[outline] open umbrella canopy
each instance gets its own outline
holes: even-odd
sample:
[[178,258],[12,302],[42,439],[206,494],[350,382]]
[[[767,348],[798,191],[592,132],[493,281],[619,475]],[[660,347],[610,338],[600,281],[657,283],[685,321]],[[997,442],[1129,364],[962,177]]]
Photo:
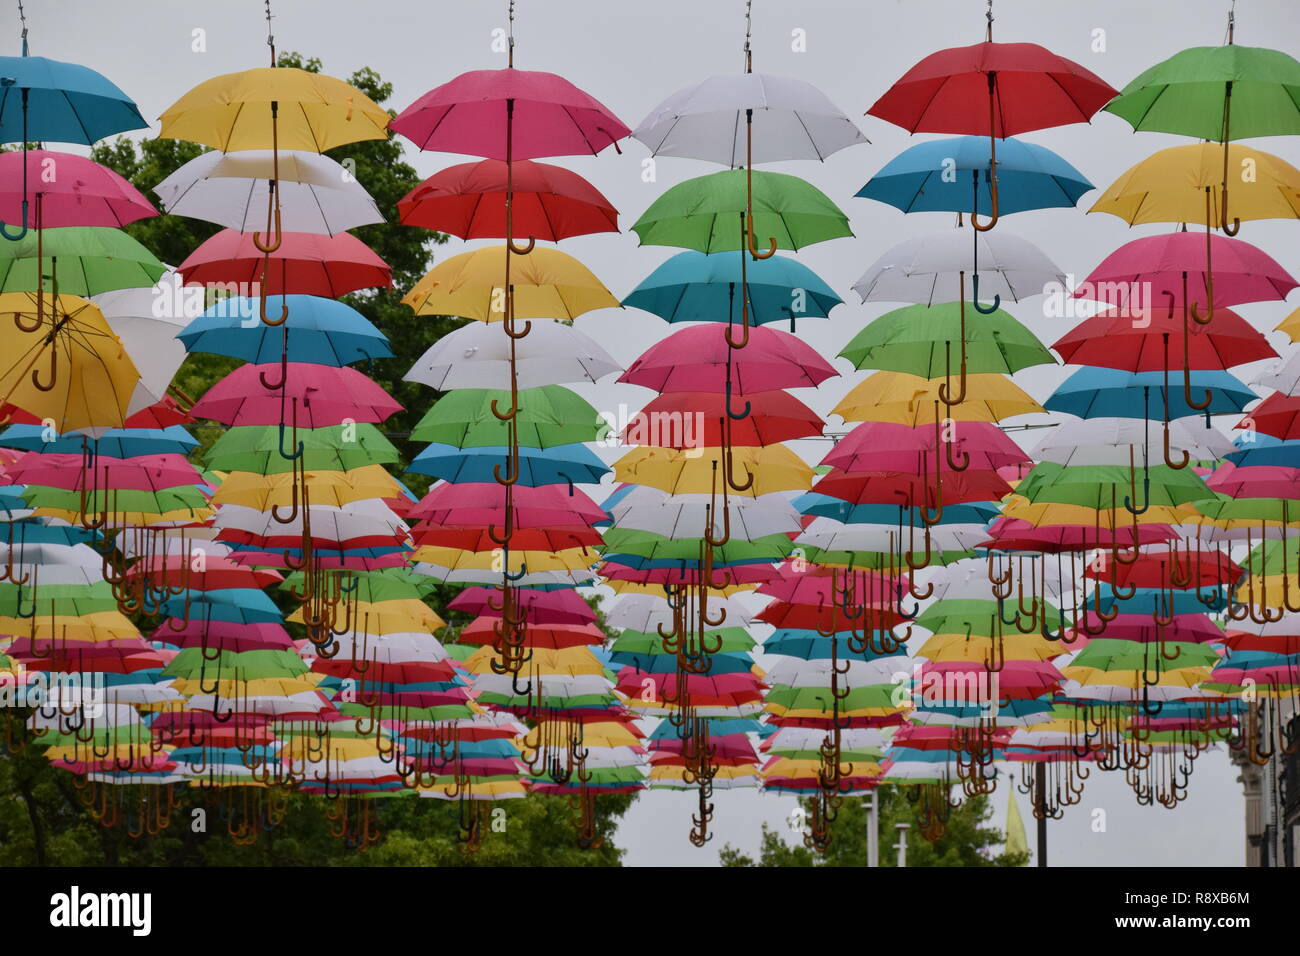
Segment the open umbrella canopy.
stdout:
[[[625,298],[622,304],[651,312],[670,322],[700,321],[715,322],[739,322],[741,303],[741,263],[736,256],[709,255],[691,249],[675,255],[660,265]],[[809,268],[791,257],[773,256],[747,262],[745,279],[749,292],[749,322],[758,325],[785,320],[793,322],[801,317],[824,317],[842,301],[828,285]]]
[[[930,379],[904,372],[880,371],[869,376],[851,389],[831,412],[849,422],[874,421],[915,426],[935,423],[934,401],[939,398],[938,389],[945,383],[943,378]],[[958,421],[994,421],[1043,411],[1042,406],[1004,375],[988,373],[967,375],[967,393],[964,402],[943,409],[941,416]]]
[[507,114],[510,118],[510,160],[524,160],[563,155],[594,155],[628,135],[630,130],[597,100],[556,74],[512,68],[468,71],[426,93],[392,119],[389,128],[413,141],[422,150],[462,153],[498,160],[507,160]]
[[274,138],[282,150],[304,150],[318,153],[352,142],[386,138],[389,114],[352,85],[332,77],[295,68],[277,67],[252,69],[214,77],[193,88],[161,114],[159,138],[189,140],[225,152],[270,149]]
[[5,402],[23,409],[40,419],[53,421],[56,432],[121,426],[141,375],[96,305],[75,295],[46,296],[43,309],[38,308],[37,295],[31,292],[0,293],[0,313],[12,315],[15,321],[0,322],[0,343],[12,362],[0,379],[0,392]]
[[38,232],[30,231],[19,240],[0,244],[0,292],[25,292],[51,288],[51,280],[38,281],[38,268],[57,277],[57,287],[61,293],[88,296],[112,290],[152,286],[167,270],[144,246],[124,232],[116,228],[88,226],[41,229],[38,243]]
[[1189,48],[1147,69],[1124,88],[1104,109],[1128,121],[1136,129],[1173,133],[1211,141],[1221,141],[1225,130],[1224,111],[1231,108],[1230,137],[1236,139],[1300,133],[1300,63],[1282,51],[1229,44],[1223,46]]
[[391,268],[362,242],[350,234],[322,235],[285,231],[278,249],[268,254],[255,247],[254,234],[225,229],[203,242],[178,268],[187,285],[214,285],[220,288],[234,284],[241,290],[255,289],[262,296],[282,296],[288,294],[304,294],[336,298],[355,290],[391,286]]
[[450,233],[464,239],[505,238],[507,184],[510,188],[513,233],[553,242],[574,236],[618,231],[617,211],[606,198],[582,177],[562,167],[525,160],[514,162],[508,176],[505,162],[491,159],[473,163],[459,164],[440,171],[419,184],[397,203],[400,221],[406,225],[423,227]]
[[[1153,304],[1144,308],[1109,308],[1083,321],[1052,345],[1066,363],[1139,372],[1152,372],[1172,368],[1178,363],[1185,322],[1181,312]],[[1212,324],[1186,323],[1188,337],[1186,360],[1190,369],[1224,369],[1278,356],[1265,337],[1239,315],[1225,308],[1217,308]]]
[[[1088,211],[1110,213],[1133,225],[1152,222],[1201,223],[1220,228],[1222,170],[1224,147],[1211,143],[1199,143],[1162,149],[1126,171],[1114,181]],[[1275,218],[1300,218],[1300,170],[1276,155],[1235,144],[1227,146],[1227,158],[1230,169],[1252,168],[1252,176],[1233,183],[1231,216],[1242,221]],[[1206,190],[1210,192],[1210,205],[1206,208]]]
[[[854,196],[882,201],[907,213],[923,211],[976,212],[986,215],[991,214],[989,147],[985,137],[969,136],[936,140],[913,145],[889,161]],[[1083,194],[1094,188],[1091,182],[1059,155],[1037,144],[1009,138],[998,143],[997,173],[1000,193],[999,205],[1001,214],[1055,207],[1073,207]]]
[[[907,373],[925,378],[941,378],[956,367],[957,347],[961,341],[961,308],[958,302],[945,302],[934,306],[912,305],[886,313],[865,326],[839,353],[860,369],[872,368]],[[966,354],[970,372],[1010,374],[1030,366],[1055,363],[1053,357],[1029,330],[1008,313],[999,309],[975,319],[966,325]]]
[[[506,247],[498,245],[461,253],[444,260],[423,276],[401,300],[419,315],[453,315],[485,322],[499,322],[504,320],[505,299],[500,287],[505,270]],[[594,274],[576,259],[558,250],[539,248],[514,262],[511,273],[514,315],[520,319],[549,318],[572,319],[594,309],[619,307],[619,303]]]
[[[508,445],[508,424],[492,415],[493,405],[502,410],[510,407],[511,395],[508,390],[459,389],[447,394],[436,402],[413,429],[410,436],[413,440],[454,446],[459,448]],[[575,393],[558,385],[550,385],[517,391],[520,409],[513,424],[517,431],[519,445],[534,448],[543,448],[595,440],[609,428],[596,409]]]
[[270,425],[289,424],[283,414],[286,408],[294,407],[297,425],[306,429],[340,425],[345,421],[379,423],[402,409],[385,391],[362,373],[350,368],[289,362],[283,388],[268,388],[266,382],[281,375],[277,365],[242,365],[213,385],[191,409],[191,415],[233,425]]
[[746,170],[730,170],[690,179],[671,187],[656,199],[632,227],[643,245],[664,245],[710,253],[743,250],[747,242],[740,220],[752,201],[752,233],[775,240],[777,249],[798,250],[809,245],[836,238],[852,236],[847,217],[822,191],[796,176],[763,171],[752,171],[752,197],[746,188]]
[[88,145],[113,134],[149,127],[134,102],[104,76],[85,66],[25,54],[19,57],[0,57],[0,74],[8,80],[0,97],[0,141],[8,143],[47,141]]
[[566,322],[535,319],[528,335],[518,340],[510,340],[497,329],[481,323],[470,323],[440,338],[415,363],[403,378],[444,392],[464,388],[508,388],[511,380],[511,352],[519,389],[584,381],[593,382],[623,368],[599,344]]
[[651,445],[678,448],[722,445],[726,434],[733,446],[769,445],[788,440],[821,435],[825,424],[816,412],[783,390],[757,392],[748,398],[750,413],[741,419],[727,422],[727,404],[724,395],[714,392],[673,392],[657,396],[633,416],[619,436],[624,444]]
[[243,233],[260,229],[265,221],[266,197],[270,181],[276,180],[282,229],[292,232],[332,234],[385,220],[371,197],[343,165],[323,155],[286,149],[274,154],[271,150],[247,150],[234,153],[207,152],[189,161],[153,188],[170,214],[205,220]]
[[[37,226],[35,197],[39,197],[40,224],[44,227],[96,226],[121,228],[132,222],[158,214],[144,196],[116,172],[89,159],[68,153],[37,149],[0,153],[0,222],[23,225],[24,204],[29,207],[28,226]],[[25,193],[22,185],[28,183]]]
[[813,387],[837,374],[831,365],[813,349],[794,335],[768,327],[751,328],[749,341],[743,350],[734,350],[726,343],[727,328],[720,323],[684,328],[647,349],[617,381],[643,386],[661,393],[685,391],[744,394],[786,388]]
[[1191,387],[1198,392],[1204,390],[1210,392],[1211,402],[1207,409],[1196,409],[1187,404],[1182,383],[1167,384],[1169,374],[1160,372],[1130,372],[1106,368],[1081,368],[1060,385],[1044,403],[1046,410],[1063,412],[1085,418],[1153,418],[1162,414],[1167,395],[1170,419],[1182,418],[1204,413],[1219,414],[1241,411],[1258,396],[1238,379],[1226,371],[1194,370],[1190,373]]
[[[290,313],[283,327],[273,327],[260,322],[251,326],[246,320],[260,313],[258,300],[241,297],[231,297],[216,303],[187,325],[177,336],[189,352],[223,355],[256,364],[278,362],[282,351],[286,350],[284,331],[288,332],[287,354],[292,361],[319,365],[342,366],[365,360],[393,357],[387,338],[359,312],[343,302],[314,295],[289,295],[283,301]],[[273,307],[281,303],[268,303]]]

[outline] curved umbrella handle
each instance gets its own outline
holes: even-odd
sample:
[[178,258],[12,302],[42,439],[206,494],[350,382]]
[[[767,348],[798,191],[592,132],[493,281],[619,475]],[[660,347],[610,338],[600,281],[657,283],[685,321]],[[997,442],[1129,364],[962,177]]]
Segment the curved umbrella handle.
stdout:
[[525,245],[517,245],[513,238],[506,241],[510,252],[516,255],[523,256],[530,254],[535,247],[536,239],[534,236],[529,236]]
[[19,241],[25,237],[29,231],[29,227],[27,223],[29,205],[28,201],[25,197],[21,202],[22,214],[22,225],[20,230],[16,233],[11,233],[8,229],[7,224],[0,220],[0,236],[9,241]]
[[988,315],[994,313],[1000,309],[1001,303],[1000,295],[995,293],[992,304],[987,307],[983,306],[979,300],[979,285],[980,277],[978,273],[972,274],[972,303],[977,312]]

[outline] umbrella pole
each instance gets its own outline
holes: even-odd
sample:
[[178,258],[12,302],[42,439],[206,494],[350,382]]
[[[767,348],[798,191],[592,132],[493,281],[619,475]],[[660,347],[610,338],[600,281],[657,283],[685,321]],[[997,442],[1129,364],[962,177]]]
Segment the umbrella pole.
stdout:
[[[1183,374],[1184,400],[1190,408],[1202,411],[1208,409],[1212,401],[1213,396],[1210,390],[1206,389],[1204,399],[1197,401],[1193,400],[1191,393],[1190,362],[1190,327],[1188,322],[1189,310],[1187,299],[1187,285],[1188,281],[1187,272],[1182,272],[1183,292]],[[1207,272],[1207,295],[1212,295],[1211,281]],[[1190,309],[1191,318],[1195,319],[1196,315],[1194,307]],[[1213,310],[1211,305],[1211,311],[1206,317],[1204,325],[1208,322]],[[1209,233],[1207,228],[1207,246]]]
[[[748,108],[746,113],[746,214],[747,229],[744,239],[744,244],[755,260],[771,258],[777,248],[777,240],[773,237],[768,238],[769,249],[761,255],[758,251],[753,229],[752,184],[752,134],[753,108]],[[752,8],[752,0],[746,0],[746,32],[744,49],[746,74],[752,74],[751,22]]]
[[1048,866],[1047,857],[1048,850],[1047,833],[1046,792],[1046,763],[1040,760],[1035,767],[1035,787],[1037,791],[1039,813],[1035,813],[1036,819],[1037,843],[1036,866],[1044,868]]
[[1176,470],[1180,470],[1188,466],[1190,454],[1184,449],[1182,461],[1175,463],[1171,458],[1170,433],[1169,386],[1168,351],[1169,333],[1162,333],[1164,356],[1162,364],[1164,368],[1163,397],[1163,437],[1164,459],[1167,466]]
[[985,232],[995,228],[999,218],[996,147],[996,115],[995,106],[996,84],[996,71],[990,71],[987,75],[989,104],[990,174],[990,220],[982,225],[974,211],[971,216],[971,225],[980,232]]
[[[23,187],[23,197],[21,203],[21,210],[22,220],[19,231],[11,235],[4,222],[0,220],[0,233],[6,240],[19,241],[28,234],[28,201],[27,197],[28,185],[27,160],[28,125],[28,112],[29,90],[24,87],[20,91],[23,134],[22,157],[23,171],[22,175]],[[24,52],[26,48],[26,30],[24,26]]]
[[[1233,83],[1230,79],[1225,84],[1223,130],[1222,138],[1223,158],[1223,175],[1220,200],[1220,229],[1228,236],[1236,236],[1240,229],[1240,218],[1233,218],[1231,227],[1228,223],[1228,182],[1231,98]],[[1232,23],[1230,18],[1229,33],[1229,45],[1232,45]]]
[[[1206,194],[1206,263],[1204,275],[1204,284],[1207,300],[1207,310],[1203,317],[1194,303],[1190,305],[1190,314],[1193,320],[1201,325],[1207,325],[1211,323],[1214,313],[1214,300],[1212,265],[1212,232],[1211,221],[1212,217],[1211,194],[1211,188],[1207,186],[1205,190]],[[1189,308],[1186,291],[1187,275],[1184,271],[1183,276],[1184,300],[1184,310],[1186,315]]]

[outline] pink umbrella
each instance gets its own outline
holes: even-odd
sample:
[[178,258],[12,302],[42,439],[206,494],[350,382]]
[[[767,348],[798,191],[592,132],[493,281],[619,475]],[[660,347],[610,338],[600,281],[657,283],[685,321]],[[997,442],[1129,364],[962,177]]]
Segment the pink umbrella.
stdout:
[[[591,623],[596,620],[595,613],[582,597],[573,590],[541,591],[517,588],[514,598],[516,605],[524,609],[529,623],[543,624],[578,624]],[[482,586],[477,586],[465,589],[447,605],[448,609],[461,611],[472,614],[494,614],[501,609],[501,594],[498,589]]]
[[146,198],[118,173],[89,159],[68,153],[38,149],[0,153],[0,217],[0,221],[21,224],[25,202],[29,199],[18,184],[24,181],[23,163],[26,159],[26,182],[33,184],[28,193],[33,199],[29,225],[33,228],[88,226],[121,228],[134,221],[159,215]]
[[[1097,548],[1109,548],[1114,544],[1123,548],[1130,548],[1134,543],[1133,528],[1126,526],[1120,527],[1113,532],[1105,526],[1098,531],[1093,525],[1051,525],[1035,526],[1022,519],[999,517],[989,528],[990,539],[978,547],[1004,551],[1023,551],[1053,553],[1081,551]],[[1143,524],[1138,527],[1137,541],[1139,545],[1174,540],[1178,535],[1168,524]]]
[[928,686],[932,692],[947,695],[941,698],[961,700],[960,694],[969,693],[973,687],[979,693],[995,694],[1002,699],[1029,699],[1056,692],[1063,678],[1060,672],[1048,661],[1007,661],[999,671],[991,671],[979,664],[968,662],[928,663],[921,668],[918,677],[923,694]]
[[281,375],[281,366],[274,364],[240,366],[209,389],[191,409],[191,415],[233,425],[279,425],[286,407],[292,406],[296,411],[298,425],[307,429],[341,424],[346,418],[356,422],[380,423],[403,408],[381,388],[362,373],[351,368],[326,366],[304,363],[288,363],[289,375],[274,388],[267,387],[267,378]]
[[[1208,270],[1205,240],[1197,234],[1179,232],[1132,240],[1113,252],[1095,268],[1073,294],[1078,298],[1092,299],[1137,311],[1142,304],[1151,308],[1185,303],[1204,309],[1208,304],[1227,306],[1259,301],[1284,299],[1298,283],[1281,265],[1259,248],[1242,240],[1213,234],[1210,241],[1213,252],[1212,276]],[[1134,302],[1130,293],[1140,283],[1148,284],[1150,302]]]
[[813,349],[792,334],[763,326],[752,328],[747,346],[742,350],[732,349],[726,339],[726,323],[710,323],[680,330],[648,349],[627,370],[617,381],[644,386],[662,393],[686,391],[720,393],[733,390],[737,395],[781,389],[815,386],[839,373]]
[[333,298],[361,289],[391,286],[391,268],[361,241],[347,233],[328,235],[285,232],[280,246],[269,257],[255,247],[251,234],[226,229],[206,240],[177,268],[187,285],[208,285],[237,284],[242,295],[262,298],[265,310],[265,297],[289,294],[305,294]]
[[[1081,623],[1095,631],[1104,626],[1104,632],[1097,634],[1099,638],[1131,641],[1145,643],[1176,642],[1222,642],[1224,634],[1205,614],[1192,613],[1173,615],[1172,623],[1163,625],[1156,623],[1150,614],[1119,614],[1107,623],[1090,612],[1081,617]],[[1073,648],[1080,648],[1087,643],[1088,639],[1082,628],[1075,633],[1079,639],[1072,642]]]
[[203,484],[202,475],[180,454],[161,454],[125,459],[96,456],[93,469],[87,468],[83,455],[72,453],[29,454],[7,469],[8,477],[17,484],[36,485],[67,490],[98,489],[153,491],[179,486]]
[[[409,517],[431,523],[478,527],[492,525],[503,526],[505,514],[504,489],[496,483],[454,483],[440,482],[431,488],[424,498],[410,510]],[[515,528],[545,528],[553,530],[591,527],[595,523],[609,520],[608,513],[577,488],[571,495],[565,485],[544,485],[533,487],[517,485],[514,489]]]
[[473,155],[500,160],[520,160],[563,155],[596,154],[632,131],[599,102],[559,76],[543,72],[508,69],[470,71],[424,94],[389,123],[391,129],[415,142],[420,149]]
[[166,620],[157,632],[168,642],[181,647],[200,647],[238,652],[249,650],[268,649],[284,650],[293,648],[293,642],[284,627],[277,623],[242,623],[230,621],[204,621],[198,617],[199,611],[196,607],[192,616],[178,630],[174,628],[180,619]]
[[1240,467],[1230,463],[1224,463],[1207,480],[1207,486],[1214,492],[1240,498],[1269,498],[1293,500],[1300,499],[1300,468],[1280,466],[1250,466]]
[[[600,567],[600,574],[608,580],[633,582],[643,584],[683,586],[697,585],[700,580],[700,571],[694,568],[663,568],[647,569],[633,568],[620,563],[607,561]],[[776,579],[780,573],[773,567],[762,565],[737,565],[713,569],[715,579],[725,581],[727,586],[762,582]]]
[[964,460],[978,470],[995,470],[1009,465],[1022,464],[1031,460],[1002,430],[990,422],[964,422],[952,425],[947,435],[931,426],[918,426],[868,421],[856,427],[823,458],[821,464],[840,467],[849,472],[876,470],[895,471],[916,469],[919,455],[932,456],[940,443],[951,467],[954,460]]

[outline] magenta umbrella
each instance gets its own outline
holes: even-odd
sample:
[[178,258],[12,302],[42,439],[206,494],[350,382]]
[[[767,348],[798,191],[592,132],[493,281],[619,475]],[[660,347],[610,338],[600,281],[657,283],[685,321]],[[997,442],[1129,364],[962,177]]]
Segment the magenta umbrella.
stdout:
[[174,617],[163,622],[157,632],[168,642],[181,647],[198,647],[236,652],[266,649],[282,650],[293,649],[293,641],[281,624],[268,622],[205,621],[200,618],[202,603],[193,605],[191,618],[183,621]]
[[738,395],[789,388],[814,387],[839,373],[816,351],[792,334],[764,326],[751,329],[749,342],[743,351],[732,349],[726,338],[726,323],[710,323],[683,329],[647,349],[617,381],[643,386],[659,392],[733,392]]
[[271,387],[267,385],[269,378],[283,374],[280,364],[246,365],[240,366],[211,387],[191,409],[191,415],[233,425],[277,425],[283,422],[282,413],[291,405],[299,427],[318,428],[341,424],[346,419],[356,422],[380,423],[403,408],[382,388],[362,373],[351,368],[326,366],[306,363],[287,363],[288,375]]
[[[425,520],[435,525],[504,526],[505,500],[504,489],[497,483],[458,483],[439,482],[407,513],[410,519]],[[609,514],[577,488],[571,496],[565,485],[544,485],[540,486],[519,486],[514,489],[514,527],[556,530],[589,527],[598,522],[610,520]]]
[[1300,500],[1300,468],[1281,466],[1237,466],[1231,463],[1224,463],[1205,481],[1210,490],[1236,498],[1263,498]]
[[[31,228],[86,226],[121,228],[134,221],[159,215],[154,206],[125,179],[116,172],[89,159],[68,153],[39,149],[0,153],[0,218],[0,222],[19,223],[31,195]],[[19,183],[34,184],[25,195]],[[24,157],[26,164],[26,179],[23,170]]]
[[1088,634],[1095,633],[1106,639],[1124,640],[1143,643],[1181,642],[1194,643],[1215,643],[1224,641],[1224,634],[1205,613],[1174,614],[1171,623],[1157,623],[1150,614],[1119,614],[1108,623],[1090,611],[1080,617],[1080,630],[1073,632],[1079,637],[1084,637]]
[[630,130],[601,103],[556,74],[508,69],[470,71],[424,94],[389,123],[389,128],[415,142],[420,149],[467,154],[500,160],[520,160],[563,155],[595,154],[630,134]]
[[[1125,526],[1112,530],[1105,527],[1099,529],[1092,525],[1049,525],[1035,526],[1022,519],[999,517],[989,527],[990,540],[980,543],[977,548],[1007,552],[1021,551],[1049,553],[1073,552],[1116,547],[1131,548],[1135,545],[1133,528]],[[1136,545],[1150,544],[1172,540],[1178,537],[1172,526],[1165,524],[1142,524],[1137,527]]]
[[1133,240],[1114,251],[1089,274],[1073,295],[1078,298],[1093,299],[1137,311],[1129,293],[1140,283],[1149,284],[1150,308],[1188,304],[1196,308],[1210,307],[1209,314],[1196,320],[1207,325],[1214,306],[1229,306],[1251,302],[1283,299],[1299,283],[1266,252],[1243,240],[1217,235],[1212,236],[1213,268],[1208,271],[1205,241],[1197,234],[1177,232]]
[[856,427],[823,458],[821,464],[840,467],[847,471],[887,470],[892,471],[915,469],[919,455],[932,455],[941,444],[950,467],[956,462],[966,462],[960,470],[971,464],[978,470],[994,470],[1010,465],[1022,464],[1032,460],[1000,428],[989,422],[964,422],[952,424],[948,433],[929,425],[913,426],[893,423],[868,421]]
[[93,469],[86,467],[87,459],[77,453],[55,453],[43,454],[29,453],[7,468],[7,477],[16,484],[35,485],[74,491],[83,490],[155,491],[173,487],[201,484],[204,480],[195,467],[180,454],[160,454],[125,459],[96,456],[93,460]]
[[[596,619],[594,611],[576,591],[570,590],[542,591],[527,589],[517,589],[514,596],[515,606],[524,609],[528,622],[541,625],[554,624],[580,624],[593,623]],[[479,615],[493,615],[501,610],[501,594],[498,589],[484,586],[466,588],[447,605],[448,609]]]

